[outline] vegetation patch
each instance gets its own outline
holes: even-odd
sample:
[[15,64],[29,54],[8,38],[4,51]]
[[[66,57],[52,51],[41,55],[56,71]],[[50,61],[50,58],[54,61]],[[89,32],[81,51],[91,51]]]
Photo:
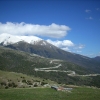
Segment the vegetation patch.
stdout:
[[57,91],[53,89],[49,88],[41,88],[27,89],[23,88],[25,89],[2,89],[0,92],[0,99],[3,100],[100,100],[100,89],[94,88],[95,89],[91,88],[81,87],[76,87],[78,88],[74,88],[71,93],[67,92]]

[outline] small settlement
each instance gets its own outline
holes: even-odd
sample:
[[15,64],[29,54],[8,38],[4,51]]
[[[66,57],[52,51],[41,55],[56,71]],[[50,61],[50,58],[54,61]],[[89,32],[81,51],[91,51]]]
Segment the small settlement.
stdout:
[[71,92],[72,88],[67,88],[59,86],[51,86],[51,88],[56,90],[57,91],[64,91]]

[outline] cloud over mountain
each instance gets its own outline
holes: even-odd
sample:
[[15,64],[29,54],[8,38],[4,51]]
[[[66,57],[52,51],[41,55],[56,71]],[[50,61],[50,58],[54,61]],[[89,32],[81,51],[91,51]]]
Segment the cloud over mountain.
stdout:
[[56,46],[57,47],[62,49],[66,51],[77,53],[78,52],[82,52],[82,50],[85,46],[86,45],[80,44],[75,44],[70,40],[65,40],[59,41],[61,40],[55,40],[47,39],[46,41]]
[[8,33],[14,35],[32,35],[43,36],[56,38],[60,38],[66,36],[68,32],[70,29],[68,26],[64,25],[60,25],[53,23],[50,25],[46,25],[32,24],[28,24],[23,22],[19,23],[16,23],[9,22],[5,23],[0,23],[0,34],[3,33]]
[[70,51],[69,47],[73,47],[74,45],[74,43],[72,41],[68,40],[58,41],[60,40],[53,41],[49,39],[46,41],[64,50],[69,51]]

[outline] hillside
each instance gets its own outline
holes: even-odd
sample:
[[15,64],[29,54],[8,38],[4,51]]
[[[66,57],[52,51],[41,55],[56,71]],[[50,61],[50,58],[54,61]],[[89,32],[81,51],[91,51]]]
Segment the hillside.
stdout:
[[41,77],[41,78],[46,80],[49,79],[53,81],[55,81],[60,84],[66,84],[83,85],[94,85],[95,87],[96,83],[98,87],[99,86],[98,81],[99,80],[97,80],[99,76],[96,77],[97,82],[92,84],[91,83],[94,78],[93,77],[71,76],[69,75],[82,75],[92,73],[94,73],[90,71],[85,68],[82,67],[73,63],[68,62],[66,61],[54,59],[45,58],[34,54],[31,54],[23,52],[16,50],[11,49],[2,47],[0,47],[0,70],[5,71],[7,71],[21,73],[29,75],[34,75],[36,77]]
[[52,81],[48,80],[50,79],[46,80],[45,80],[41,78],[28,75],[20,73],[13,72],[1,71],[0,69],[0,89],[6,88],[4,89],[13,88],[30,88],[37,87],[41,87],[45,84],[49,84],[47,83],[52,84],[58,84],[56,82]]
[[35,70],[33,69],[38,68],[45,68],[54,67],[60,64],[62,65],[58,68],[56,69],[67,71],[71,70],[72,71],[76,71],[77,74],[87,74],[91,72],[92,71],[89,71],[86,69],[80,66],[73,63],[68,62],[66,61],[54,59],[51,59],[40,56],[33,54],[31,54],[23,52],[16,50],[11,49],[2,47],[0,47],[0,69],[3,70],[7,70],[11,71],[22,72],[26,74],[34,74],[35,72]]
[[[88,69],[89,70],[99,73],[100,73],[100,62],[98,62],[91,58],[77,54],[71,53],[60,49],[48,43],[46,44],[48,45],[35,45],[29,44],[25,42],[21,42],[17,43],[5,46],[16,50],[19,50],[30,53],[34,53],[41,56],[49,58],[60,59],[73,63],[77,64],[78,65]],[[41,42],[43,42],[42,40]]]

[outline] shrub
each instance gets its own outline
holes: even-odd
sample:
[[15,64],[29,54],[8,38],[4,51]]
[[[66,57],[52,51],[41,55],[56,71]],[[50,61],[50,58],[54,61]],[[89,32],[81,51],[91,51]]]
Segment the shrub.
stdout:
[[24,78],[22,81],[23,83],[27,83],[27,82]]
[[33,85],[33,83],[32,82],[28,80],[27,83],[29,85]]
[[35,82],[34,87],[38,87],[38,86]]
[[6,86],[5,89],[8,89],[10,87]]
[[30,85],[33,85],[31,82],[26,84]]
[[6,82],[1,82],[2,87],[3,85],[6,86]]
[[14,88],[18,86],[13,82],[12,83],[8,83],[8,87],[14,87]]
[[12,83],[8,83],[8,87],[12,87]]
[[25,86],[22,87],[25,88]]
[[41,84],[42,86],[48,83],[44,82],[41,82]]

